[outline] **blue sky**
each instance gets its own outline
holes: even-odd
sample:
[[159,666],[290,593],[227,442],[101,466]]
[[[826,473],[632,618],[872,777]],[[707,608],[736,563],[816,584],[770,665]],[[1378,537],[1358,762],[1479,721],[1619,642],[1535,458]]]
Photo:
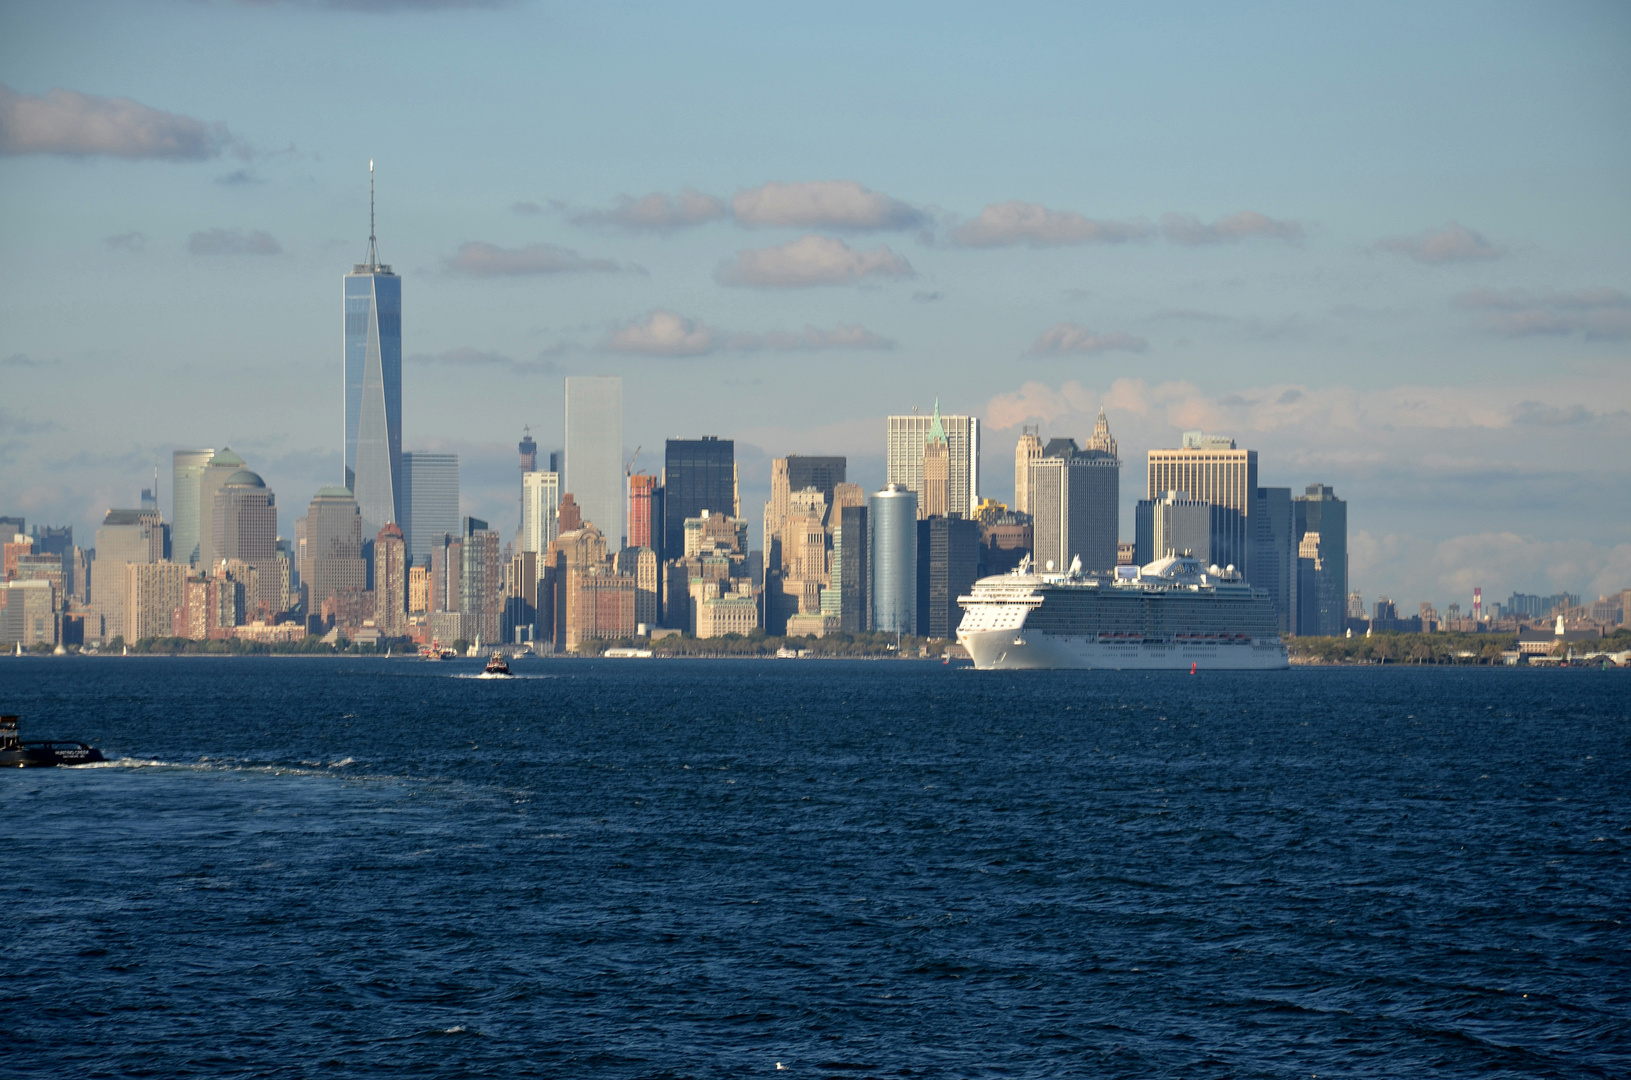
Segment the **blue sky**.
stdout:
[[1354,585],[1410,605],[1520,590],[1610,591],[1631,583],[1631,53],[1631,10],[1620,4],[1170,6],[1159,12],[1085,5],[467,5],[374,3],[0,3],[0,512],[72,524],[88,543],[105,508],[128,503],[173,446],[232,444],[276,490],[286,533],[316,488],[339,474],[339,278],[366,250],[367,160],[378,161],[380,253],[404,275],[404,445],[463,454],[466,511],[513,528],[516,438],[526,423],[547,447],[560,444],[563,374],[623,374],[628,442],[650,464],[664,437],[717,434],[738,439],[745,510],[757,521],[774,454],[846,453],[857,481],[881,483],[883,415],[933,404],[985,418],[984,492],[1007,499],[1019,423],[1081,437],[1102,404],[1122,445],[1125,534],[1148,450],[1204,426],[1259,450],[1264,484],[1332,483],[1350,501]]

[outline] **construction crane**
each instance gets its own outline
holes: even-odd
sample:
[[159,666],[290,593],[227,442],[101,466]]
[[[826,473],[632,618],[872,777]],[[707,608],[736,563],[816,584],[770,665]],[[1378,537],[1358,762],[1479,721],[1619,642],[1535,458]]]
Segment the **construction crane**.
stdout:
[[632,470],[635,463],[636,462],[643,447],[638,446],[626,465],[625,472],[626,479],[632,475]]

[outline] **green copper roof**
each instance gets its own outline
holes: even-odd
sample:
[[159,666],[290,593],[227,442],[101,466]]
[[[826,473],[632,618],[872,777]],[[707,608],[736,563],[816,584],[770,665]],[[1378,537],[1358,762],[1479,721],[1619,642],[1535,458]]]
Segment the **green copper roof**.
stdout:
[[353,494],[351,490],[342,486],[331,485],[323,487],[316,492],[315,498],[352,498]]
[[932,420],[928,435],[928,441],[938,440],[944,442],[948,441],[941,421],[939,412],[938,397],[935,401]]
[[239,485],[260,488],[264,488],[265,484],[262,478],[257,474],[245,468],[237,470],[226,479],[223,486],[230,486]]
[[210,466],[220,468],[224,467],[243,468],[247,465],[246,461],[232,451],[227,447],[213,455],[210,461]]

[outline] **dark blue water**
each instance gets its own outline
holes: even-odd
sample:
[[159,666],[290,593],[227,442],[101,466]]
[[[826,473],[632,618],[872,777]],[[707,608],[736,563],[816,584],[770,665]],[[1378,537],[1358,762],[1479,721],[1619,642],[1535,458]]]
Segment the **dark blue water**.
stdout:
[[26,735],[88,738],[123,762],[112,767],[0,772],[0,1072],[7,1075],[858,1076],[1631,1076],[1631,673],[1311,669],[1255,674],[982,673],[912,663],[532,661],[508,684],[453,677],[474,669],[405,659],[0,659],[0,708],[24,714]]

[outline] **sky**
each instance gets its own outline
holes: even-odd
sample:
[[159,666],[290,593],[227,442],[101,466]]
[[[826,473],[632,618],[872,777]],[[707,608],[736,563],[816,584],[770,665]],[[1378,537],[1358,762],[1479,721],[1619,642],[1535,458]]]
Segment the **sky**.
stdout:
[[157,464],[166,514],[172,449],[232,446],[275,490],[285,536],[317,488],[341,477],[341,276],[367,252],[368,161],[376,162],[379,251],[403,278],[403,447],[461,454],[464,512],[515,529],[522,426],[547,450],[561,446],[564,375],[622,375],[627,453],[653,470],[666,437],[735,438],[745,512],[757,525],[775,455],[846,454],[852,481],[881,486],[886,415],[933,407],[983,418],[982,494],[1008,502],[1020,425],[1083,440],[1102,406],[1121,447],[1122,536],[1130,540],[1146,452],[1202,428],[1258,451],[1262,485],[1331,484],[1349,503],[1350,587],[1413,607],[1519,592],[1605,594],[1631,585],[1631,11],[1622,3],[1106,6],[1090,4],[589,4],[361,0],[0,3],[0,513],[73,528],[87,547],[106,508],[133,505]]

